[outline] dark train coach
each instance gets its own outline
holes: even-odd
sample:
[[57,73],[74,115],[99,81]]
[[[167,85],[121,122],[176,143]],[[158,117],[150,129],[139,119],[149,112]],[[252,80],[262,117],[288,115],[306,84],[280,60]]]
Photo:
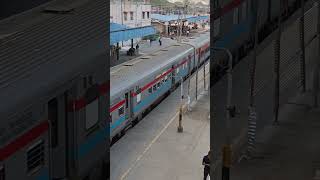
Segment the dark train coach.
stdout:
[[[0,96],[1,100],[0,108],[0,180],[34,180],[69,179],[94,180],[99,179],[107,172],[106,160],[109,131],[107,120],[108,108],[107,93],[108,89],[107,72],[107,56],[106,45],[107,31],[103,22],[107,16],[105,1],[98,1],[90,2],[78,4],[73,7],[76,13],[62,14],[51,13],[35,10],[26,15],[15,17],[15,21],[23,24],[7,26],[8,33],[6,37],[1,37],[0,46]],[[0,26],[10,24],[10,20],[6,19],[0,22]],[[29,19],[26,23],[22,22],[28,16],[37,18]]]

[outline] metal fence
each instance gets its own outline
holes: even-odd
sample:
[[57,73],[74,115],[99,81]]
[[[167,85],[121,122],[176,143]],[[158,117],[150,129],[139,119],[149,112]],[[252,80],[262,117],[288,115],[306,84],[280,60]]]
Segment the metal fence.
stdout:
[[[250,81],[250,67],[253,58],[252,53],[243,59],[235,67],[233,71],[233,78],[232,103],[237,106],[240,111],[240,115],[231,120],[231,136],[233,144],[237,143],[242,140],[246,140],[250,141],[249,133],[258,133],[265,126],[273,123],[275,111],[278,102],[279,107],[290,102],[290,97],[302,92],[302,81],[305,76],[306,93],[310,91],[312,87],[312,72],[316,63],[318,52],[318,39],[317,35],[318,7],[314,4],[310,9],[306,9],[304,17],[304,33],[301,34],[300,19],[293,20],[293,23],[289,24],[282,28],[282,32],[280,37],[279,62],[279,98],[275,99],[276,81],[275,64],[277,47],[275,41],[277,37],[276,32],[267,37],[265,41],[258,45],[254,83],[255,87],[253,92],[254,100],[254,111],[249,111]],[[225,129],[226,111],[227,79],[225,75],[219,82],[214,85],[210,93],[214,100],[211,105],[215,116],[211,116],[216,124],[210,127],[214,129],[214,137],[211,137],[215,147],[222,147],[226,136],[224,129]],[[303,66],[301,52],[301,35],[304,35],[305,61],[305,69]],[[215,157],[221,157],[219,153],[221,149],[217,149],[218,153]],[[256,123],[251,121],[252,117],[256,118]],[[254,129],[250,128],[254,123]],[[256,135],[252,136],[254,140]],[[218,167],[218,175],[220,170]],[[245,137],[241,139],[238,137]]]

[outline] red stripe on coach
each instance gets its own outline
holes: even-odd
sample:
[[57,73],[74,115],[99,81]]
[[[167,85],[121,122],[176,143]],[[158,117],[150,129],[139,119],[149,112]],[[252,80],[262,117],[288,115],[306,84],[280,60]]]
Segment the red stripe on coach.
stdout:
[[244,0],[233,0],[233,1],[222,8],[221,15],[224,15],[225,14],[236,7],[240,5],[243,1]]
[[118,108],[124,104],[126,100],[123,100],[121,101],[112,107],[110,109],[110,113],[114,111],[114,110]]
[[0,161],[2,161],[4,160],[16,152],[24,147],[47,131],[49,126],[48,121],[43,121],[42,123],[38,124],[38,125],[19,137],[12,142],[0,149]]

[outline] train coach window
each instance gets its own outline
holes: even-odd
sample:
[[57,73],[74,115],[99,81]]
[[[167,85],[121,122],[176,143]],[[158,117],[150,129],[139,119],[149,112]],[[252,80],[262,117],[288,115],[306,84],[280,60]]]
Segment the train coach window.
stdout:
[[124,107],[123,106],[119,108],[118,111],[119,116],[123,115],[124,113]]
[[87,130],[90,129],[98,123],[99,117],[99,102],[97,98],[96,100],[95,100],[89,104],[88,103],[85,109],[86,117],[86,128]]
[[0,180],[5,180],[5,170],[4,166],[0,166]]
[[58,102],[56,98],[55,98],[51,100],[50,100],[48,104],[48,119],[50,120],[51,124],[51,147],[54,148],[58,145]]
[[128,97],[128,93],[125,94],[126,108],[128,108],[128,101],[129,103]]
[[83,86],[86,90],[87,86],[87,78],[85,76],[83,79]]
[[37,171],[45,164],[44,149],[44,142],[45,141],[41,140],[40,141],[31,146],[27,151],[27,170],[29,174],[32,174]]
[[246,20],[247,16],[247,3],[245,0],[242,4],[242,20]]
[[153,91],[156,91],[157,89],[156,83],[153,87]]
[[239,9],[238,8],[234,8],[234,11],[233,22],[235,25],[239,24]]
[[140,103],[141,101],[141,93],[137,94],[137,103]]
[[179,73],[179,67],[177,67],[176,72],[177,73]]
[[149,93],[152,93],[152,88],[151,86],[148,90]]

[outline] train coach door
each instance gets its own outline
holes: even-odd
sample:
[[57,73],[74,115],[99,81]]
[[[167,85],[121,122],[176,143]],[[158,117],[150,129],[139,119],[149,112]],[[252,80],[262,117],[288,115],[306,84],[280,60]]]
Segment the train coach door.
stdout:
[[171,77],[172,81],[172,86],[176,85],[175,84],[176,72],[175,66],[173,64],[172,69],[172,79]]
[[126,93],[125,94],[125,115],[126,119],[129,119],[130,118],[130,114],[131,112],[130,110],[131,106],[131,102],[130,104],[131,100],[130,93],[128,92]]
[[67,122],[67,92],[64,93],[53,98],[48,102],[48,119],[50,123],[50,132],[49,136],[50,142],[49,146],[50,150],[50,162],[51,178],[53,179],[57,178],[57,179],[66,177],[68,173],[67,150],[68,144],[68,140],[66,137],[68,127]]

